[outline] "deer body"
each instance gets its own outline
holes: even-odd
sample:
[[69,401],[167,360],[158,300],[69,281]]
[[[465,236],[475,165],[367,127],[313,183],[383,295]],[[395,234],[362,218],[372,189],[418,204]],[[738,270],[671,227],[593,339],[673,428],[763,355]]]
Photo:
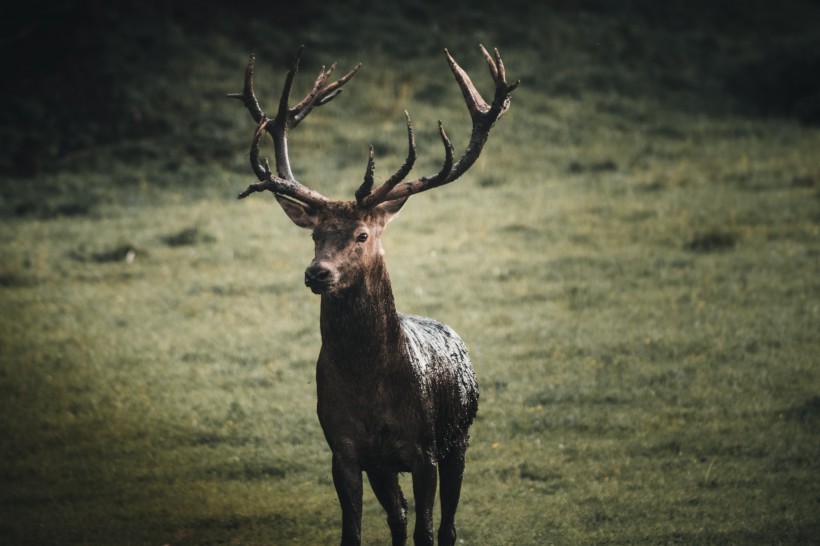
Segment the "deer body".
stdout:
[[[343,504],[343,544],[357,544],[360,536],[361,471],[366,472],[379,500],[387,511],[394,544],[404,544],[406,536],[406,502],[397,484],[397,472],[412,472],[417,509],[415,538],[417,544],[432,544],[432,512],[436,483],[436,467],[441,468],[442,532],[455,537],[454,520],[463,472],[468,429],[477,411],[478,389],[463,343],[450,329],[436,322],[415,317],[400,317],[403,339],[392,358],[365,364],[369,369],[364,373],[349,373],[349,362],[340,365],[329,352],[322,351],[317,368],[318,408],[319,419],[333,454],[333,475],[337,490],[344,490],[351,501],[347,507]],[[440,537],[439,544],[452,543]],[[453,351],[441,353],[437,349]]]
[[[355,319],[341,326],[338,321],[322,321],[322,347],[317,365],[318,414],[325,435],[334,453],[343,453],[366,470],[385,470],[395,472],[410,472],[427,460],[435,462],[446,457],[452,447],[466,444],[467,432],[477,410],[478,388],[464,343],[450,327],[427,318],[395,314],[387,322],[385,330],[360,330],[365,324]],[[333,341],[341,336],[363,337],[369,335],[379,346],[370,353],[345,351],[346,343],[337,344]],[[322,302],[322,316],[329,307],[336,314],[345,304]]]
[[[331,201],[294,181],[287,155],[287,130],[300,122],[312,108],[332,100],[359,67],[332,84],[324,84],[331,71],[321,70],[312,92],[294,108],[287,106],[290,87],[298,65],[298,56],[289,71],[277,116],[269,121],[258,105],[252,88],[253,60],[248,65],[244,92],[233,96],[242,100],[259,125],[251,147],[251,164],[261,183],[251,185],[240,197],[262,190],[270,190],[295,225],[312,231],[316,255],[305,272],[305,284],[321,298],[320,324],[322,343],[316,370],[319,420],[332,453],[332,476],[342,510],[342,545],[359,545],[361,540],[362,472],[366,473],[374,493],[386,511],[394,546],[406,544],[407,504],[398,483],[398,472],[411,472],[416,515],[413,537],[416,545],[433,545],[433,508],[438,479],[440,485],[441,519],[438,534],[438,544],[450,546],[457,540],[454,519],[459,500],[470,427],[478,408],[478,387],[464,343],[451,328],[431,319],[397,313],[381,244],[381,233],[411,195],[454,181],[473,164],[485,142],[491,126],[509,105],[509,95],[518,83],[507,85],[500,56],[493,60],[482,47],[497,86],[492,106],[483,101],[461,68],[446,54],[473,117],[473,134],[466,152],[458,162],[453,161],[452,148],[443,129],[439,128],[446,155],[443,169],[436,175],[402,183],[415,160],[415,141],[408,117],[408,158],[399,171],[374,191],[372,148],[363,184],[356,193],[356,202]],[[259,140],[264,131],[272,134],[276,151],[277,176],[258,161]]]

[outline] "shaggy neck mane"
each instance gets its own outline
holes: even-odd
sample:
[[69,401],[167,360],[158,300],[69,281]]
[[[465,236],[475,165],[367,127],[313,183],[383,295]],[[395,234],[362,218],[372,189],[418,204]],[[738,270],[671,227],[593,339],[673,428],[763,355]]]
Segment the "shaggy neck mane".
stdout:
[[339,294],[330,295],[326,294],[321,296],[321,315],[320,322],[323,351],[329,351],[336,363],[348,367],[369,369],[381,363],[385,363],[400,354],[401,330],[399,319],[395,306],[389,277],[384,260],[380,258],[360,281]]

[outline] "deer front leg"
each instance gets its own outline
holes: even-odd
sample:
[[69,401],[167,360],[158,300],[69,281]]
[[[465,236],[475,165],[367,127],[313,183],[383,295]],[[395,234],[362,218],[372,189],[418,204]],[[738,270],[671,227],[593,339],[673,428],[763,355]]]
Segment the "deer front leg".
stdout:
[[334,453],[332,464],[332,472],[333,480],[342,511],[342,531],[341,546],[359,546],[361,542],[362,485],[362,469],[352,461]]
[[433,546],[433,509],[436,491],[437,469],[436,464],[428,460],[418,465],[412,472],[413,487],[416,515],[414,538],[415,546]]

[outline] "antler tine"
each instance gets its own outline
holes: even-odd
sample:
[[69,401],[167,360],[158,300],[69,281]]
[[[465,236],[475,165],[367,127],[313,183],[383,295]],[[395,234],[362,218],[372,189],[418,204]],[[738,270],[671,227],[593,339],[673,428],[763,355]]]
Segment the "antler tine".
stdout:
[[448,177],[452,169],[454,161],[454,149],[443,127],[443,124],[440,119],[438,123],[440,136],[445,150],[445,160],[439,173],[429,180],[428,184],[429,188],[435,187],[449,181]]
[[[359,63],[346,74],[333,83],[329,84],[322,89],[316,103],[317,106],[323,105],[334,99],[342,91],[341,87],[351,79],[352,79],[361,67],[361,63]],[[331,71],[335,68],[335,64],[331,67]]]
[[253,74],[255,62],[255,56],[251,55],[248,63],[246,67],[244,82],[243,92],[227,94],[227,97],[240,100],[245,105],[255,122],[259,122],[264,117],[264,113],[261,108],[255,95],[253,87]]
[[[448,50],[445,47],[444,52],[449,65],[461,90],[470,113],[473,117],[479,112],[484,112],[490,108],[476,89],[469,76],[457,63]],[[490,59],[488,62],[493,78],[497,80],[497,70]],[[480,45],[483,54],[488,57],[486,50]]]
[[369,149],[369,155],[363,183],[355,193],[355,197],[360,205],[364,204],[364,199],[370,194],[374,183],[374,169],[375,165],[374,154],[374,149],[372,144]]
[[[499,68],[498,64],[488,52],[484,46],[480,44],[479,46],[482,53],[487,63],[492,77],[496,81],[499,77]],[[495,51],[496,55],[498,55],[498,51],[496,48]],[[503,66],[502,68],[502,79],[503,77]]]
[[[286,76],[276,115],[272,120],[267,117],[257,101],[253,88],[253,71],[256,57],[251,57],[246,69],[243,92],[227,95],[243,102],[254,120],[258,125],[251,147],[251,165],[260,183],[251,185],[240,195],[240,199],[258,191],[269,190],[279,195],[285,195],[314,206],[329,202],[327,198],[297,182],[292,172],[289,159],[287,139],[288,130],[297,125],[316,107],[327,103],[339,94],[343,85],[355,75],[361,65],[359,64],[337,81],[327,85],[325,83],[335,68],[335,64],[328,70],[322,68],[311,91],[293,108],[289,107],[289,98],[304,46],[301,46],[296,53]],[[272,174],[266,161],[264,168],[258,159],[260,138],[265,131],[271,135],[275,151],[276,177]]]
[[335,62],[327,71],[323,66],[316,79],[312,90],[301,102],[291,109],[292,114],[292,122],[290,126],[294,127],[306,117],[313,107],[324,105],[338,96],[342,91],[342,86],[350,80],[357,72],[361,66],[361,62],[338,80],[327,85],[325,83],[329,77],[335,70],[336,65]]
[[437,174],[398,184],[398,180],[394,182],[392,187],[385,190],[387,183],[363,198],[356,197],[360,205],[371,207],[383,202],[401,199],[454,181],[466,172],[477,160],[485,144],[492,126],[509,109],[511,93],[516,89],[520,82],[507,83],[505,69],[499,51],[494,49],[495,59],[490,55],[484,47],[479,47],[487,63],[495,84],[495,91],[491,105],[487,103],[476,89],[469,76],[458,64],[447,49],[443,51],[458,85],[461,90],[472,120],[472,128],[470,140],[464,153],[458,161],[454,161],[453,148],[440,121],[439,126],[440,135],[445,148],[445,160],[441,169]]
[[266,127],[267,132],[271,135],[274,145],[276,169],[278,176],[286,180],[295,181],[290,165],[287,141],[287,135],[291,120],[289,105],[289,99],[293,81],[298,70],[301,54],[304,48],[303,44],[296,52],[286,76],[279,102],[277,113],[275,118],[267,122]]
[[259,159],[260,138],[266,131],[265,126],[268,121],[264,113],[258,124],[251,144],[249,156],[252,169],[260,181],[263,181],[269,178],[271,174],[269,163],[266,158],[263,166]]
[[296,73],[298,72],[302,52],[305,46],[302,44],[295,54],[290,67],[287,73],[280,98],[276,119],[283,125],[287,125],[289,113],[289,99]]
[[358,205],[365,208],[377,205],[379,203],[384,201],[384,197],[400,182],[409,174],[416,160],[416,150],[415,137],[409,113],[405,110],[408,139],[408,154],[405,161],[398,171],[374,191],[370,192],[373,185],[372,174],[372,167],[373,150],[372,146],[370,154],[371,160],[368,164],[368,170],[365,176],[365,181],[355,194]]
[[311,90],[297,105],[291,108],[289,112],[290,118],[290,127],[295,127],[309,114],[317,101],[319,94],[322,90],[325,82],[335,69],[336,65],[335,63],[327,70],[322,66]]

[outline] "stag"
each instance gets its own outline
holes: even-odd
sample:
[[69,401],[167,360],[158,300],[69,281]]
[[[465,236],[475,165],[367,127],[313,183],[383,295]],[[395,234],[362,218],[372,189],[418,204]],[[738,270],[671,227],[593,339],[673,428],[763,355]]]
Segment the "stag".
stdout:
[[[451,328],[431,319],[397,313],[380,241],[384,229],[410,196],[450,183],[463,175],[478,159],[492,126],[508,110],[511,93],[519,83],[508,84],[500,54],[491,55],[481,46],[495,84],[494,98],[488,104],[446,49],[444,53],[466,102],[472,121],[472,133],[464,154],[455,162],[451,143],[439,121],[445,159],[439,173],[404,182],[417,156],[412,122],[405,111],[409,150],[404,164],[386,181],[374,189],[374,152],[371,146],[364,179],[355,194],[355,201],[333,201],[296,181],[289,162],[287,136],[313,109],[336,98],[346,83],[354,77],[360,65],[332,83],[327,83],[335,67],[322,67],[310,92],[294,107],[288,103],[302,48],[296,55],[287,74],[277,113],[270,119],[261,108],[253,90],[254,56],[247,65],[243,93],[228,95],[242,101],[257,125],[250,149],[250,163],[259,182],[250,185],[239,197],[270,190],[289,218],[298,226],[312,231],[316,254],[303,276],[306,286],[321,297],[320,327],[322,342],[316,370],[318,418],[332,453],[332,475],[342,512],[342,545],[361,544],[362,471],[366,473],[376,497],[386,511],[394,546],[406,544],[407,504],[399,486],[398,473],[411,472],[416,515],[414,537],[415,545],[433,545],[433,504],[439,478],[441,516],[438,544],[451,546],[457,540],[454,519],[460,495],[469,430],[478,409],[478,387],[464,343]],[[266,133],[272,136],[275,153],[275,175],[267,161],[259,162],[260,138]]]

